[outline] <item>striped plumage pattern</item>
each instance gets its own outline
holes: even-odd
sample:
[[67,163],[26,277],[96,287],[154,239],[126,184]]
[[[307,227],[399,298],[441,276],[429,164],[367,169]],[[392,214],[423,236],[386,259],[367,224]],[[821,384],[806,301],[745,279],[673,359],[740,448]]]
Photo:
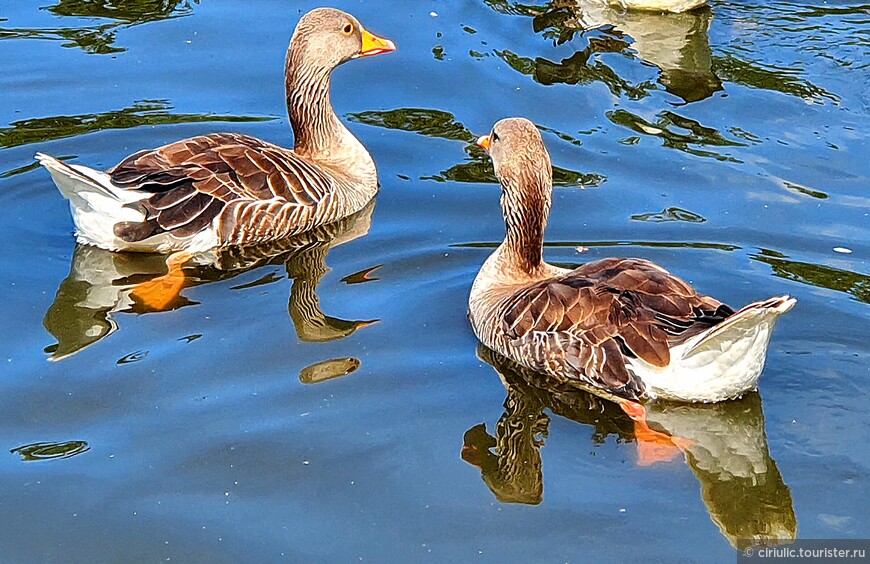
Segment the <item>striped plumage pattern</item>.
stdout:
[[132,243],[167,231],[182,239],[214,223],[221,245],[252,244],[293,235],[315,224],[322,224],[347,214],[345,210],[330,206],[332,196],[341,180],[340,176],[281,147],[244,135],[224,133],[196,137],[132,155],[108,171],[114,184],[124,188],[154,194],[140,203],[147,213],[145,222],[116,224],[115,232],[121,238]]
[[493,328],[493,341],[500,341],[497,350],[510,357],[527,359],[527,367],[569,378],[582,378],[588,383],[634,399],[644,392],[643,382],[627,370],[626,357],[640,358],[651,365],[663,367],[670,363],[670,348],[720,322],[733,313],[733,309],[712,298],[698,294],[682,280],[646,260],[610,258],[587,264],[565,274],[530,285],[508,296],[501,304],[496,315],[501,322]]

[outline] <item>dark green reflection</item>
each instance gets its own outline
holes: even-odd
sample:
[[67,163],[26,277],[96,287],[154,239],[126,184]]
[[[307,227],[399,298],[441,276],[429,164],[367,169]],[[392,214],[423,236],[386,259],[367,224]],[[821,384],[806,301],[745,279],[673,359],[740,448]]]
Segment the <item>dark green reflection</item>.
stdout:
[[799,184],[783,180],[783,185],[788,189],[816,199],[828,199],[828,194],[822,191],[813,189]]
[[721,82],[713,71],[708,31],[712,17],[709,8],[681,14],[668,14],[627,11],[596,0],[553,0],[541,6],[532,6],[503,1],[484,1],[500,14],[531,16],[533,30],[558,45],[569,42],[582,34],[588,45],[569,57],[557,62],[541,57],[533,59],[520,56],[506,49],[496,52],[508,65],[544,85],[602,83],[615,95],[635,99],[643,98],[658,87],[648,82],[633,84],[619,76],[615,71],[600,60],[597,53],[617,53],[652,64],[661,70],[660,83],[669,92],[688,102],[702,100],[723,89]]
[[140,350],[125,355],[116,361],[116,365],[122,365],[134,363],[139,362],[144,360],[148,357],[149,351],[144,350]]
[[[440,110],[416,108],[401,108],[392,110],[360,112],[346,115],[349,121],[390,129],[417,133],[425,136],[464,142],[469,159],[435,175],[421,177],[421,180],[432,180],[440,182],[497,183],[491,161],[484,151],[473,144],[477,137],[450,113]],[[605,181],[607,177],[593,173],[584,173],[553,166],[553,177],[555,186],[576,186],[595,187]],[[564,139],[573,139],[573,137],[549,128],[540,128],[544,131],[553,133]]]
[[509,0],[483,0],[484,4],[501,14],[512,15],[535,16],[546,11],[545,7],[517,3]]
[[[42,8],[58,16],[85,18],[105,18],[113,21],[103,24],[72,27],[48,28],[0,28],[0,39],[34,39],[64,41],[62,46],[79,48],[90,54],[109,54],[122,52],[127,50],[115,45],[117,31],[126,27],[188,15],[193,12],[190,0],[61,0],[58,4]],[[199,0],[193,0],[197,5]]]
[[665,222],[676,222],[702,223],[708,221],[704,217],[691,211],[676,207],[668,207],[660,212],[654,213],[635,214],[631,216],[632,220],[656,223]]
[[750,258],[770,265],[775,276],[808,285],[833,290],[850,294],[858,301],[870,304],[870,276],[854,272],[821,265],[791,260],[781,253],[761,248],[759,253],[750,255]]
[[110,54],[122,52],[127,49],[114,46],[116,32],[120,24],[113,23],[94,26],[70,28],[0,28],[0,40],[9,39],[36,39],[41,40],[64,41],[61,47],[74,48],[79,48],[90,54]]
[[473,143],[476,138],[472,132],[462,123],[457,121],[454,115],[448,112],[434,109],[414,108],[400,108],[391,110],[369,111],[348,114],[346,118],[350,121],[383,128],[417,133],[425,136]]
[[732,140],[727,138],[715,129],[704,126],[696,121],[682,116],[672,111],[666,110],[659,113],[654,123],[648,122],[639,116],[624,109],[619,109],[606,112],[607,117],[614,123],[641,134],[660,138],[664,147],[673,148],[694,155],[704,157],[710,157],[720,161],[742,162],[732,156],[696,147],[743,147],[745,143]]
[[[34,161],[26,165],[5,171],[0,174],[0,179],[7,178],[32,171],[40,168],[40,163],[34,160]],[[75,154],[56,157],[60,160],[68,160],[76,158]]]
[[758,63],[746,61],[733,54],[713,57],[713,68],[716,73],[727,81],[753,88],[775,91],[809,100],[827,99],[838,103],[840,98],[834,94],[796,75],[796,71],[791,71],[767,68]]
[[0,148],[5,148],[44,142],[71,137],[108,129],[125,129],[143,126],[152,126],[189,123],[216,122],[256,122],[277,119],[273,117],[220,115],[207,113],[203,114],[192,114],[172,113],[173,106],[166,100],[143,100],[134,102],[132,106],[118,110],[99,113],[68,116],[57,116],[19,120],[0,130]]
[[621,46],[617,52],[629,45],[625,41],[611,40],[600,42],[590,42],[590,46],[561,61],[556,62],[540,57],[534,59],[520,56],[509,50],[496,51],[496,54],[512,68],[520,73],[530,76],[543,85],[564,84],[588,84],[594,82],[602,82],[615,97],[624,95],[630,99],[638,99],[648,96],[650,91],[657,89],[652,83],[631,84],[598,59],[592,58],[593,53],[614,51],[603,49],[599,50],[600,46],[617,44]]
[[540,451],[548,435],[549,418],[544,410],[591,427],[593,444],[603,444],[611,434],[618,442],[637,443],[639,465],[646,466],[682,455],[700,483],[702,499],[713,521],[731,544],[740,550],[751,544],[765,544],[795,539],[797,526],[791,493],[769,452],[765,429],[761,397],[753,392],[740,400],[708,405],[654,403],[647,405],[646,422],[634,422],[614,403],[591,393],[585,388],[525,369],[481,345],[477,355],[495,368],[507,390],[503,414],[496,425],[495,436],[487,434],[485,424],[477,425],[466,431],[461,458],[480,469],[483,480],[500,502],[538,504],[543,500],[543,467]]
[[68,441],[66,442],[41,442],[20,446],[11,450],[10,452],[21,456],[23,461],[36,461],[69,458],[88,451],[89,449],[88,443],[84,441]]
[[[365,209],[350,217],[291,238],[255,247],[235,248],[200,255],[184,268],[186,287],[230,279],[256,268],[283,265],[287,277],[293,280],[288,303],[288,311],[299,339],[308,342],[322,342],[346,337],[362,327],[372,324],[375,320],[345,320],[326,315],[321,307],[316,287],[329,270],[325,258],[331,248],[365,235],[370,228],[375,203],[370,203]],[[156,254],[114,253],[86,245],[77,245],[72,258],[70,273],[60,286],[54,301],[46,313],[43,322],[45,328],[58,342],[46,349],[52,361],[60,360],[75,353],[115,332],[120,327],[114,318],[116,313],[151,313],[141,303],[133,299],[131,293],[137,284],[151,280],[166,273],[165,256]],[[180,296],[165,309],[174,309],[196,304]],[[274,271],[259,280],[267,284],[284,278]],[[132,362],[127,355],[123,362]],[[253,286],[248,284],[235,289]]]
[[61,0],[56,5],[43,8],[58,16],[97,18],[109,19],[129,24],[143,23],[163,20],[192,14],[192,4],[199,4],[199,0],[134,0]]

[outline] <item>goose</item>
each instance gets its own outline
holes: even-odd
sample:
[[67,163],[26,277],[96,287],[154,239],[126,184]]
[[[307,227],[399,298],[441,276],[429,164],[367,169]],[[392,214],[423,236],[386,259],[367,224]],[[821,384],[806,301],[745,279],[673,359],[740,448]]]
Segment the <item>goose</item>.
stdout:
[[696,292],[690,285],[650,261],[634,258],[606,258],[570,270],[545,263],[542,256],[543,236],[552,202],[552,162],[534,123],[522,118],[509,118],[496,123],[491,132],[476,142],[489,153],[502,189],[501,203],[506,226],[506,238],[481,267],[474,281],[469,298],[469,319],[476,337],[488,347],[523,366],[561,379],[579,381],[636,403],[657,398],[687,402],[716,402],[736,398],[757,387],[772,331],[779,317],[794,307],[796,300],[786,295],[755,302],[737,311],[716,299]]
[[202,135],[133,154],[105,172],[78,165],[72,165],[40,152],[35,157],[49,171],[62,195],[69,201],[78,241],[112,251],[183,253],[166,264],[173,266],[199,252],[221,247],[253,245],[289,237],[350,215],[361,210],[378,192],[377,168],[370,154],[334,113],[330,100],[330,73],[345,61],[395,51],[395,43],[366,31],[356,18],[337,9],[319,8],[306,13],[298,23],[287,50],[285,75],[287,108],[296,146],[291,150],[248,136],[232,133]]

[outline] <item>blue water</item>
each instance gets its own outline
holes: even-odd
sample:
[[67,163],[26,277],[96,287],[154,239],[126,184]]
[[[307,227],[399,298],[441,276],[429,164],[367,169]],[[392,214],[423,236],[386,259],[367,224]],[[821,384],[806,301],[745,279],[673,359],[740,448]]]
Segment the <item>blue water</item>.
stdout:
[[[160,257],[128,257],[75,246],[68,208],[45,171],[31,166],[38,150],[104,169],[137,150],[213,131],[236,131],[288,146],[293,143],[283,104],[283,57],[298,16],[321,2],[210,2],[61,0],[56,6],[21,0],[0,7],[0,241],[0,286],[3,298],[0,387],[0,552],[7,561],[443,561],[524,562],[648,560],[731,561],[748,537],[861,538],[870,531],[866,402],[868,386],[870,290],[870,142],[870,5],[857,2],[712,0],[710,10],[679,16],[611,13],[585,34],[569,2],[517,4],[509,1],[333,2],[400,46],[396,53],[346,64],[334,74],[333,104],[378,163],[382,190],[373,209],[316,238],[316,246],[263,259],[227,257],[224,268],[189,269],[189,286],[167,312],[147,312],[127,300],[130,285],[161,273]],[[574,264],[614,255],[647,257],[732,306],[788,292],[799,305],[778,324],[758,394],[714,408],[666,407],[651,413],[651,425],[690,442],[656,448],[621,412],[592,396],[562,397],[479,351],[465,318],[467,294],[476,271],[503,234],[497,188],[486,158],[468,143],[502,117],[525,115],[540,126],[557,170],[557,191],[544,254],[551,263]]]

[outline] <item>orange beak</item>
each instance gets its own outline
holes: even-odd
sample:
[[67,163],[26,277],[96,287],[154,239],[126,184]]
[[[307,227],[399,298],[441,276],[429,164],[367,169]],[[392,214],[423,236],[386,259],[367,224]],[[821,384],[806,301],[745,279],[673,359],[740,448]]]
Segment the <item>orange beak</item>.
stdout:
[[478,138],[475,144],[485,150],[489,151],[491,144],[491,135],[485,135]]
[[379,37],[362,28],[361,27],[362,45],[360,52],[353,58],[362,57],[373,56],[394,51],[398,48],[392,40]]

